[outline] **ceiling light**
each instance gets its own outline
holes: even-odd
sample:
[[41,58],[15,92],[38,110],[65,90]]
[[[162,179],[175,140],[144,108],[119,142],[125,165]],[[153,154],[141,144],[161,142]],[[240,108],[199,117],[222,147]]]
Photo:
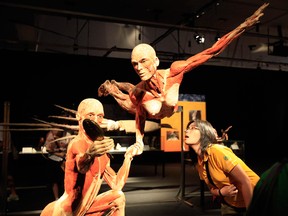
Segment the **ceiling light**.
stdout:
[[205,39],[203,35],[201,36],[197,34],[198,35],[194,35],[194,37],[197,43],[199,44],[203,44],[205,41]]

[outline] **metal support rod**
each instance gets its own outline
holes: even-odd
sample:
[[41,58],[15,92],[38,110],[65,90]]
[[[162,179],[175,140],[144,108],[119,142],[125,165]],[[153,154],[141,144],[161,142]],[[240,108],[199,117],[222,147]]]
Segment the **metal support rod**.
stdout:
[[[5,125],[3,126],[4,130],[2,131],[3,135],[2,152],[2,176],[1,181],[2,179],[1,186],[2,186],[1,191],[1,212],[0,210],[1,215],[6,215],[7,203],[7,189],[8,163],[8,155],[9,151],[11,148],[11,142],[9,134],[8,127],[9,126]],[[8,123],[10,120],[10,103],[6,101],[5,103],[4,101],[4,123]]]
[[177,196],[178,199],[182,201],[186,204],[192,207],[194,206],[193,203],[190,202],[185,199],[185,195],[186,179],[186,173],[184,149],[184,127],[183,122],[184,124],[184,119],[183,106],[179,106],[178,108],[178,112],[181,112],[181,134],[180,138],[181,150],[181,174],[180,187]]
[[185,168],[184,153],[183,140],[184,142],[183,135],[183,109],[182,107],[181,116],[181,136],[180,140],[181,148],[181,171],[182,169],[181,176],[182,180],[181,181],[181,198],[183,199],[185,196],[185,182],[186,184],[185,177],[186,177],[185,172]]

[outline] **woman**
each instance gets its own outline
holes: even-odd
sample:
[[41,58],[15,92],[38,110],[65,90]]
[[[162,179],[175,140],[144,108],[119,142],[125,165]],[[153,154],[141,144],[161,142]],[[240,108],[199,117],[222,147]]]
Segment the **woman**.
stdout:
[[240,158],[235,155],[231,149],[223,145],[217,143],[217,132],[208,121],[200,120],[194,120],[189,122],[185,131],[185,142],[189,147],[192,153],[196,152],[198,163],[197,165],[200,179],[204,180],[213,196],[217,196],[221,198],[221,215],[244,215],[250,203],[253,193],[254,188],[260,177],[246,165]]

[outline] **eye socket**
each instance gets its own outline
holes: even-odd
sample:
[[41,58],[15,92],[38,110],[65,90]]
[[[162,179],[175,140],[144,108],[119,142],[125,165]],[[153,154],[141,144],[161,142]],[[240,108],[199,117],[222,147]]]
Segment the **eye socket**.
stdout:
[[146,58],[143,59],[139,62],[145,66],[148,66],[150,63],[151,62],[150,59]]
[[102,115],[97,115],[97,119],[103,119],[105,117]]

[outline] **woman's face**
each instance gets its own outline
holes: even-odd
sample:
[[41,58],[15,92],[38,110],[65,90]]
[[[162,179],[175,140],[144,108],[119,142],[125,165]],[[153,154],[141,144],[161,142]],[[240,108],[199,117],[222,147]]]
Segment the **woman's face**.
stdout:
[[184,142],[188,145],[196,145],[200,144],[199,142],[201,135],[200,131],[198,127],[197,128],[194,122],[190,124],[185,131],[185,133]]

